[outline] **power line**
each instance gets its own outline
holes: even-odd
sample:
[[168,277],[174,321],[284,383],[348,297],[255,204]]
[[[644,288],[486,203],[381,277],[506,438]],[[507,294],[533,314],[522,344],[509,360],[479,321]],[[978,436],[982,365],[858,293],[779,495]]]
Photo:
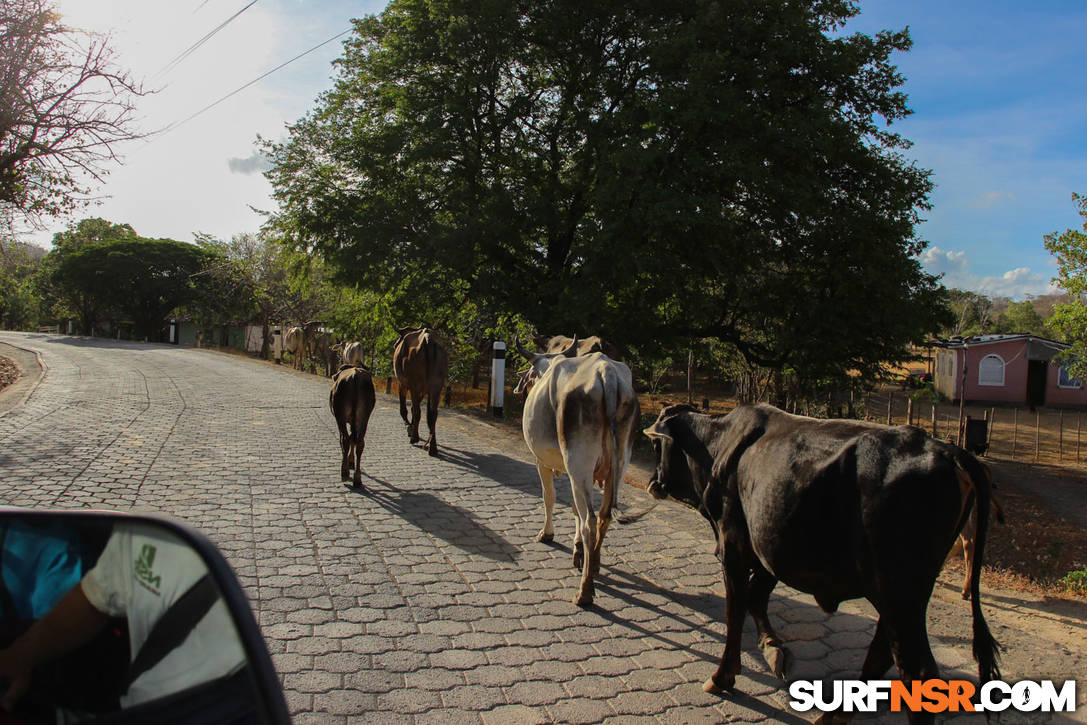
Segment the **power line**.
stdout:
[[273,68],[187,117],[166,127],[162,132],[165,133],[179,127],[256,83],[275,72],[350,32],[352,28],[348,28],[285,62]]
[[207,33],[200,39],[176,56],[154,75],[155,77],[167,73],[183,61],[194,52],[235,19],[255,4],[259,0],[251,0],[251,1],[215,28]]

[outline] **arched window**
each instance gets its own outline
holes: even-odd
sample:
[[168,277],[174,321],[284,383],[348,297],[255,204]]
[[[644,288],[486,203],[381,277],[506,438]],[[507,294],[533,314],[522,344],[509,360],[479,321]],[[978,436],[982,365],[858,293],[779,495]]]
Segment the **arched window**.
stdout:
[[984,357],[980,362],[978,368],[978,384],[981,386],[1003,386],[1005,382],[1005,364],[1003,360],[999,355],[991,354]]

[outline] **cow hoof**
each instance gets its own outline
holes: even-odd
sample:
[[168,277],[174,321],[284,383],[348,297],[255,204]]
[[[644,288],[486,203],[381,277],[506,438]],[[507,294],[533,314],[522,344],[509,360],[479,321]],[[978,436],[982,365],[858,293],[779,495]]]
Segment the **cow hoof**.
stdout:
[[792,656],[790,651],[786,647],[778,645],[767,645],[763,647],[763,656],[767,664],[775,675],[783,680],[786,680],[786,673],[791,669],[792,663]]
[[538,535],[536,539],[537,543],[552,543],[554,539],[554,534],[543,531],[541,531]]
[[592,605],[594,597],[592,593],[581,593],[573,600],[574,604],[582,608],[586,608]]
[[436,444],[432,444],[428,446],[428,452],[429,456],[434,457],[438,457],[438,452]]
[[971,595],[969,591],[963,591],[961,595],[962,599],[966,601],[970,601]]
[[344,482],[350,481],[351,479],[350,473],[346,471],[342,471],[341,474],[341,481]]
[[735,684],[735,676],[729,676],[723,677],[723,682],[719,684],[715,681],[714,677],[709,678],[703,685],[704,692],[711,694],[720,694],[726,691],[733,691]]

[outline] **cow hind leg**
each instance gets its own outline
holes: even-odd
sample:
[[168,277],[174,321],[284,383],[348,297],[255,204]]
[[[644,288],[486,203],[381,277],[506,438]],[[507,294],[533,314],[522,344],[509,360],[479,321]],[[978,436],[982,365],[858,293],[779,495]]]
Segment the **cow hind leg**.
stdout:
[[961,594],[962,600],[969,600],[971,596],[972,574],[972,561],[974,556],[975,542],[973,537],[960,536],[963,549],[964,573],[964,579]]
[[[929,645],[925,620],[926,616],[927,602],[919,602],[900,599],[894,605],[896,612],[881,612],[880,625],[886,624],[886,634],[889,641],[891,654],[903,681],[907,682],[937,678],[939,674],[938,667]],[[911,725],[925,725],[933,722],[933,714],[925,712],[908,712],[908,718]],[[883,663],[878,660],[871,665],[875,667]]]
[[409,424],[409,439],[412,444],[416,443],[421,440],[419,433],[419,428],[421,413],[421,401],[422,395],[412,391],[411,398],[411,420]]
[[541,464],[537,463],[537,468],[541,483],[545,517],[544,525],[537,536],[537,542],[546,543],[552,542],[554,538],[553,521],[553,514],[556,497],[552,469]]
[[770,595],[778,580],[760,565],[752,575],[749,585],[749,609],[756,624],[759,638],[758,643],[767,663],[778,677],[784,679],[792,661],[792,655],[771,625],[768,613],[768,606]]
[[[595,546],[596,530],[596,523],[592,505],[591,493],[592,479],[592,465],[586,471],[578,471],[576,467],[568,466],[578,530],[578,541],[575,545],[575,564],[582,572],[578,595],[573,599],[576,605],[586,607],[592,604],[595,594],[594,575],[599,566],[599,549]],[[581,551],[580,561],[578,548],[579,544]]]
[[429,391],[427,402],[427,422],[429,437],[426,445],[429,455],[433,456],[437,456],[436,430],[436,422],[441,391],[440,386],[435,390],[433,389]]
[[[882,617],[878,621],[874,635],[869,647],[861,670],[860,679],[865,680],[882,679],[894,661],[892,655],[891,644],[886,625]],[[852,721],[852,714],[839,711],[825,713],[816,720],[816,725],[846,725]]]
[[350,479],[349,466],[351,447],[351,438],[347,429],[347,422],[342,414],[336,415],[342,456],[341,463],[341,481],[346,481]]
[[402,382],[399,382],[398,387],[399,407],[399,411],[403,421],[406,426],[410,426],[406,403],[406,390]]

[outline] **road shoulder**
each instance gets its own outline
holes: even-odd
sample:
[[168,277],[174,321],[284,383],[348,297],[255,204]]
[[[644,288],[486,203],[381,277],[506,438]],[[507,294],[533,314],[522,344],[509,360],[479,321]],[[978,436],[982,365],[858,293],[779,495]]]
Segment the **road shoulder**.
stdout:
[[14,383],[0,391],[0,417],[21,404],[41,379],[44,370],[36,354],[28,350],[5,343],[0,342],[0,356],[6,357],[12,360],[19,369],[20,374]]

